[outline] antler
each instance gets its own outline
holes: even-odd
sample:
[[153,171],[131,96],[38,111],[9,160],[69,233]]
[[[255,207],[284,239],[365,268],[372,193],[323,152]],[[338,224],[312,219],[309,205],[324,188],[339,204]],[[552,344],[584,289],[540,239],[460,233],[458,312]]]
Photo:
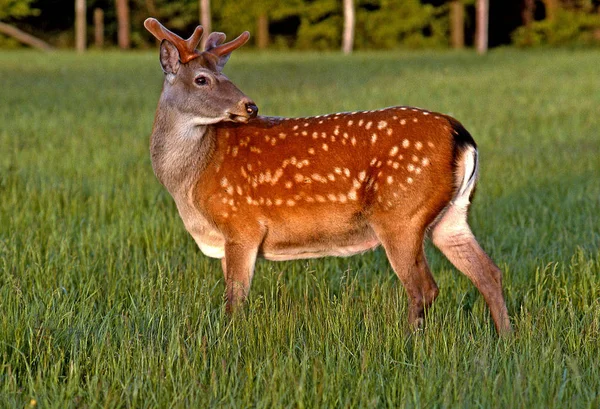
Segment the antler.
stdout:
[[[249,31],[245,31],[239,36],[233,40],[224,44],[218,45],[212,48],[205,50],[219,57],[226,55],[230,53],[236,49],[242,46],[247,42],[250,37]],[[215,43],[215,45],[225,40],[225,36],[223,34],[221,39],[220,37]],[[220,33],[212,33],[211,36],[215,34],[222,34]]]
[[196,49],[203,33],[203,26],[197,26],[192,35],[186,40],[164,27],[159,21],[154,18],[149,18],[144,21],[144,27],[158,39],[161,40],[167,40],[175,46],[179,52],[179,59],[184,64],[196,58],[201,54]]
[[[154,18],[149,18],[144,21],[144,27],[159,40],[167,40],[173,44],[179,51],[179,60],[184,64],[198,57],[202,53],[196,49],[203,33],[203,26],[197,26],[193,34],[186,40],[164,27],[159,21]],[[221,44],[225,39],[225,34],[216,32],[211,33],[206,42],[206,51],[220,58],[224,56],[223,61],[227,60],[230,53],[236,49],[244,45],[250,37],[249,31],[245,31],[235,39],[227,43]]]

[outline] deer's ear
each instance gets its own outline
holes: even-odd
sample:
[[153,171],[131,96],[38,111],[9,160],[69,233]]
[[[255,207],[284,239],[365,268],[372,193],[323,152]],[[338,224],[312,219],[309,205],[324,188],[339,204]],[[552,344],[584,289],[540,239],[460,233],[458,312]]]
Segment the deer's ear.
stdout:
[[224,42],[226,38],[226,34],[219,32],[212,32],[208,37],[206,40],[205,45],[205,51],[211,51],[211,50]]
[[176,47],[172,43],[167,40],[162,40],[160,47],[160,60],[161,66],[165,74],[170,75],[168,74],[174,75],[178,72],[180,65],[179,57],[179,53]]
[[[224,42],[226,38],[226,34],[219,32],[212,32],[207,39],[205,43],[205,51],[209,52]],[[224,55],[218,55],[213,53],[217,58],[217,69],[220,73],[222,71],[231,54],[231,53]]]
[[229,59],[231,55],[231,53],[229,53],[227,54],[218,56],[217,64],[217,68],[218,72],[221,72]]

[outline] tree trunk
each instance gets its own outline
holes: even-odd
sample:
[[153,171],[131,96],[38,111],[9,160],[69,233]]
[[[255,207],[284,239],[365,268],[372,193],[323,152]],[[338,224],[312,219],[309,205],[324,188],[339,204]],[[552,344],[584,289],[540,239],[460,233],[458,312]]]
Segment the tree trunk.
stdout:
[[86,45],[86,4],[85,0],[75,0],[75,46],[77,51],[81,52],[85,51]]
[[521,16],[522,16],[522,22],[525,27],[528,28],[530,27],[534,19],[535,5],[535,0],[524,0],[523,8]]
[[353,49],[355,26],[355,12],[354,7],[353,0],[343,0],[344,14],[344,24],[343,35],[342,50],[344,54],[350,54]]
[[531,26],[534,20],[535,6],[535,0],[524,0],[523,8],[521,14],[523,26],[525,27],[525,38],[524,40],[526,45],[532,45],[533,41],[532,37]]
[[94,11],[94,41],[95,47],[99,49],[103,48],[104,42],[104,13],[102,9],[96,8]]
[[269,43],[269,24],[268,17],[266,13],[262,13],[258,16],[257,25],[257,45],[259,49],[266,49]]
[[485,54],[488,49],[488,34],[489,12],[489,0],[477,0],[476,7],[476,46],[478,54]]
[[546,19],[551,21],[555,19],[557,10],[559,7],[559,0],[542,0],[544,4],[545,7]]
[[[211,12],[211,7],[210,0],[199,0],[200,20],[200,24],[203,26],[205,34],[202,38],[207,39],[209,34],[212,30],[211,23],[212,23]],[[202,42],[202,49],[204,49],[204,39]]]
[[450,18],[451,24],[450,28],[451,34],[451,44],[454,49],[460,49],[464,48],[464,7],[463,3],[459,0],[453,0],[450,4]]
[[48,51],[54,49],[49,44],[35,37],[12,26],[2,22],[0,22],[0,33],[14,38],[22,43],[41,50]]
[[118,44],[121,49],[130,49],[130,32],[129,11],[129,7],[128,0],[116,0],[116,9],[118,24]]

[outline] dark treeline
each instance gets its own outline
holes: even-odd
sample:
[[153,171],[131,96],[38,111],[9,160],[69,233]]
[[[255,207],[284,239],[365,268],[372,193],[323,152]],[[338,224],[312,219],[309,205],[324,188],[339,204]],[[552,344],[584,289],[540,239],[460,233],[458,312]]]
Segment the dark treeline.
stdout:
[[[475,43],[476,21],[476,0],[354,0],[355,16],[354,49],[435,48],[470,46]],[[344,13],[342,0],[241,0],[205,1],[210,4],[210,18],[212,29],[234,35],[246,30],[252,33],[252,44],[261,48],[288,49],[338,49],[342,41]],[[489,0],[489,47],[513,44],[519,46],[600,44],[600,0]],[[102,24],[102,47],[145,48],[153,44],[153,38],[143,29],[142,22],[149,16],[155,16],[175,31],[187,35],[201,19],[200,4],[203,0],[87,0],[85,6],[87,43],[93,47],[99,34],[95,34],[94,21],[101,18]],[[0,0],[0,20],[44,40],[57,47],[73,47],[75,43],[75,2],[60,0]],[[118,8],[127,7],[127,36],[119,40]],[[0,47],[16,46],[16,40],[0,35]]]

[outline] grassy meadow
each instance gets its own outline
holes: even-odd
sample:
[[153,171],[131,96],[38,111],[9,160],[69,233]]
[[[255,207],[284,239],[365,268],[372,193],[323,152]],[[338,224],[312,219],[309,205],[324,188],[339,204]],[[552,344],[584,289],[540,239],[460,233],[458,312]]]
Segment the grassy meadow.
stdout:
[[163,78],[156,53],[43,54],[23,51],[0,52],[0,408],[156,408],[255,407],[260,408],[375,407],[439,408],[452,407],[511,408],[600,408],[600,50],[500,50],[481,58],[469,52],[360,53],[356,55],[236,52],[224,72],[257,103],[263,115],[299,116],[400,105],[413,105],[454,115],[470,130],[480,146],[481,179],[469,220],[481,243],[504,272],[505,297],[515,330],[513,338],[498,340],[483,299],[472,285],[430,245],[427,256],[441,292],[421,331],[412,333],[407,326],[406,297],[381,249],[360,256],[277,263],[259,260],[246,313],[229,319],[224,314],[221,264],[202,255],[185,230],[170,196],[153,177],[147,143]]

